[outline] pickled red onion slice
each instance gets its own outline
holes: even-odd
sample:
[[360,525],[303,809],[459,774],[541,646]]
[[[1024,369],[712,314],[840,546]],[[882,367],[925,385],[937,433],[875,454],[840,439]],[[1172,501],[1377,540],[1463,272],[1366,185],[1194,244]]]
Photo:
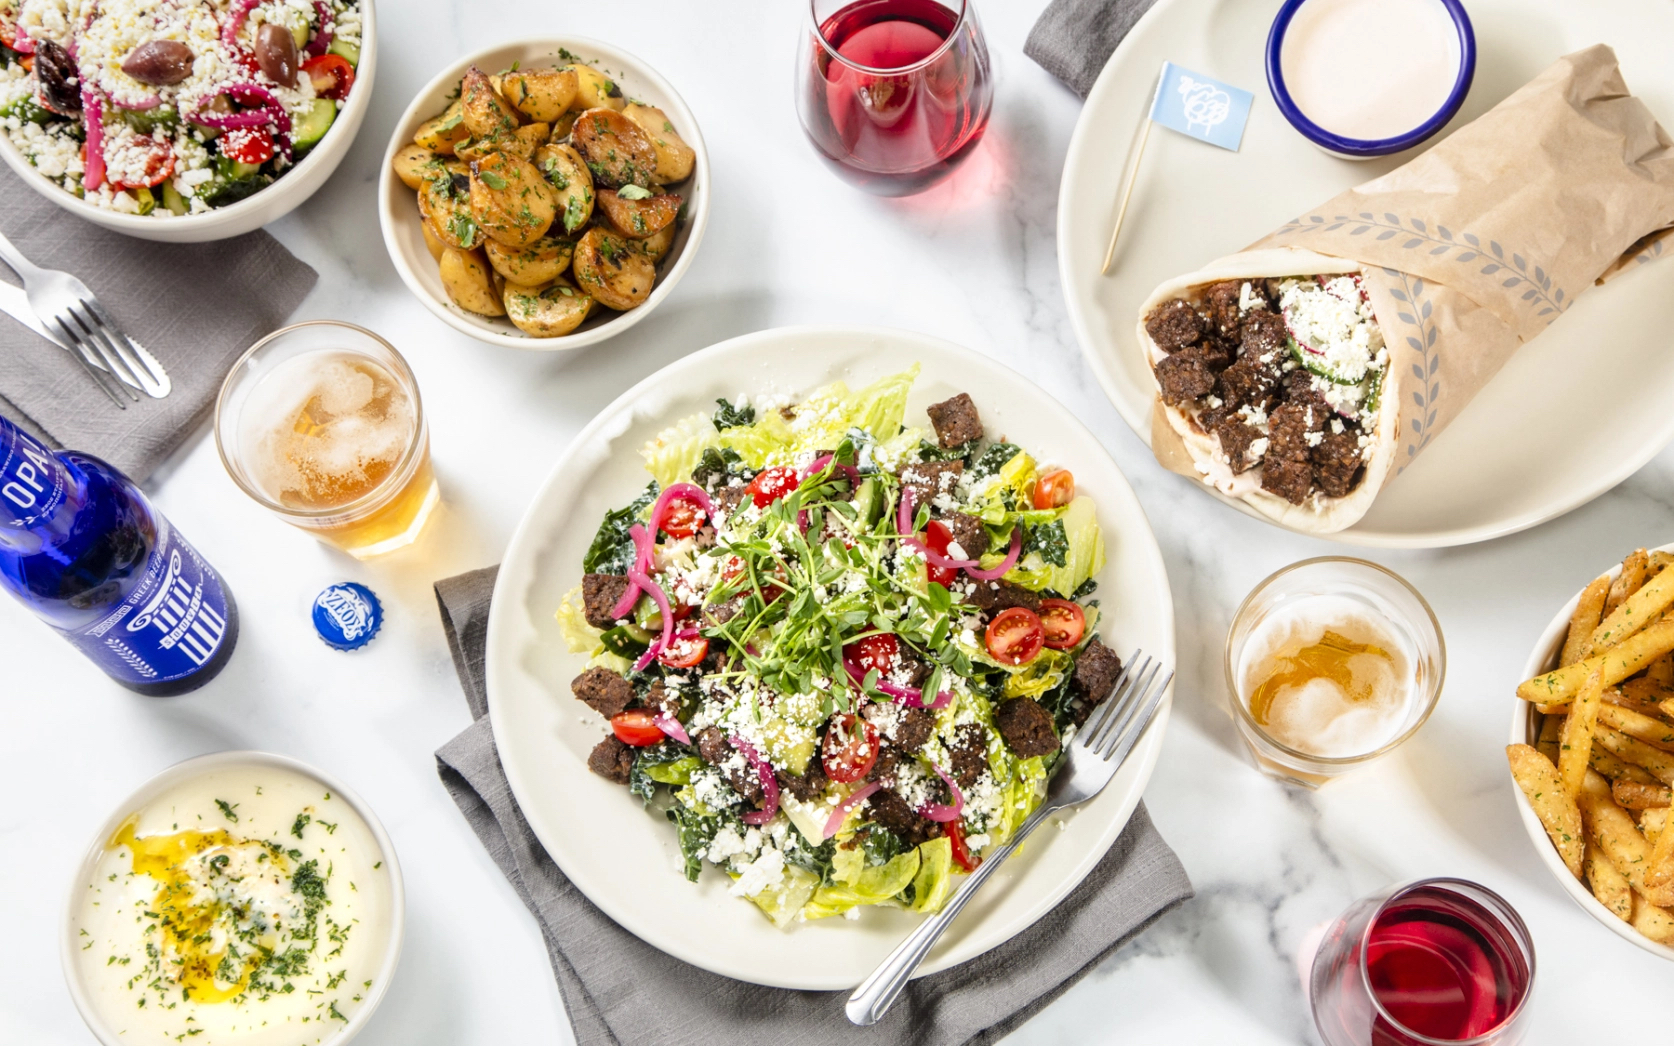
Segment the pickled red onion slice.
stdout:
[[742,814],[743,823],[757,826],[767,823],[777,814],[779,805],[779,791],[775,774],[772,768],[756,751],[750,744],[737,735],[732,735],[731,742],[739,750],[756,770],[763,789],[765,804],[763,809]]
[[938,766],[931,766],[946,784],[953,798],[953,804],[928,804],[919,810],[920,815],[929,820],[944,823],[953,821],[959,817],[964,803],[963,794],[952,777]]
[[857,790],[840,802],[829,817],[823,830],[822,839],[832,838],[840,829],[850,812],[882,787],[880,782],[872,782]]

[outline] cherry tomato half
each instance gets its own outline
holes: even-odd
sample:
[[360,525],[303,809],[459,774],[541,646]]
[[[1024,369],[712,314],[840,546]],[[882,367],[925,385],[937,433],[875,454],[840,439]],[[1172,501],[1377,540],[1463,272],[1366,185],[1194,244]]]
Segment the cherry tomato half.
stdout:
[[878,730],[864,719],[852,713],[841,713],[831,720],[821,745],[821,761],[826,774],[831,780],[841,783],[853,783],[862,780],[876,763],[880,748]]
[[972,854],[967,844],[961,821],[957,818],[945,824],[945,830],[950,842],[952,858],[961,870],[967,873],[974,871],[982,859]]
[[662,730],[655,724],[652,711],[644,709],[632,709],[620,713],[610,719],[611,728],[616,737],[624,744],[635,747],[645,747],[657,744],[665,737]]
[[694,498],[676,497],[670,500],[664,509],[660,529],[674,538],[685,538],[693,536],[707,519],[706,515],[700,504]]
[[756,506],[763,508],[795,491],[799,485],[795,469],[784,466],[767,468],[756,475],[746,487]]
[[678,669],[686,669],[694,667],[701,663],[707,654],[709,645],[707,639],[701,636],[688,636],[683,638],[675,638],[657,654],[657,660],[665,666]]
[[122,173],[132,176],[121,180],[112,179],[113,187],[119,189],[148,188],[158,186],[174,175],[176,164],[173,148],[166,142],[149,138],[135,137],[134,143],[145,150],[144,162],[138,173],[126,170]]
[[1038,655],[1043,645],[1044,631],[1041,619],[1034,612],[1022,607],[1013,607],[1000,612],[988,625],[985,634],[986,649],[997,661],[1015,666],[1027,664]]
[[[953,539],[951,530],[940,520],[933,520],[928,523],[923,540],[926,546],[939,555],[947,556],[949,546]],[[949,587],[958,577],[958,569],[942,567],[926,562],[928,580]]]
[[1033,496],[1034,509],[1041,510],[1060,508],[1070,503],[1075,497],[1075,481],[1071,471],[1061,469],[1048,472],[1037,479]]
[[[789,588],[765,577],[758,578],[765,601],[770,604],[786,592]],[[745,573],[745,566],[743,560],[736,556],[729,556],[722,568],[723,579],[729,581]],[[769,577],[785,580],[785,573],[783,567],[776,563]],[[752,590],[745,588],[746,594]]]
[[222,154],[239,163],[259,165],[272,158],[277,149],[273,133],[265,128],[235,128],[223,132],[218,139],[218,145]]
[[328,53],[310,59],[301,65],[300,71],[312,79],[315,95],[341,101],[348,96],[355,80],[355,71],[353,65],[340,55]]
[[862,638],[843,647],[844,658],[855,662],[863,673],[875,670],[884,676],[894,669],[899,659],[899,640],[894,634],[881,633]]
[[1050,649],[1059,650],[1071,649],[1079,643],[1085,630],[1085,617],[1082,608],[1074,602],[1057,599],[1044,599],[1041,604],[1039,616],[1044,632],[1044,645]]

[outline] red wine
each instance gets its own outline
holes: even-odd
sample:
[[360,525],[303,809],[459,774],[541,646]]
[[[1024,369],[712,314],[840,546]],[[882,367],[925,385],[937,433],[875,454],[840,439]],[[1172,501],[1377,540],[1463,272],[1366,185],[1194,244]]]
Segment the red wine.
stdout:
[[945,177],[970,154],[986,128],[991,102],[987,56],[973,11],[964,15],[936,0],[858,0],[833,13],[820,24],[804,67],[801,106],[804,126],[822,158],[842,176],[865,189],[884,195],[904,195],[922,190]]

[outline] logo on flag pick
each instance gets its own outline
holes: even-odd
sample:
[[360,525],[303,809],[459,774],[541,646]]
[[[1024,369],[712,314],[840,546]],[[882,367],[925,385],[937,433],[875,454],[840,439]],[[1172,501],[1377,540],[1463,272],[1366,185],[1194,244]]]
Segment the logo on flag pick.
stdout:
[[1151,120],[1192,137],[1231,151],[1238,151],[1253,101],[1251,93],[1177,66],[1165,61],[1149,116]]

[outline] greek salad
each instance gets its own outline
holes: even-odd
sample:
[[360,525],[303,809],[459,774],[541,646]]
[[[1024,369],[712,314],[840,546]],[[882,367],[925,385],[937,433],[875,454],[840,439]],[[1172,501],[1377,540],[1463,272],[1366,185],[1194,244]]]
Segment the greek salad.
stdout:
[[929,429],[903,424],[916,367],[857,390],[833,383],[799,402],[724,401],[665,430],[642,451],[653,479],[637,499],[606,514],[581,564],[583,578],[556,612],[570,649],[590,657],[572,692],[609,722],[588,766],[662,812],[674,825],[687,879],[713,864],[779,927],[884,904],[927,913],[941,909],[960,873],[970,872],[1038,807],[1067,740],[1117,682],[1121,661],[1099,638],[1095,576],[1106,560],[1095,508],[1067,468],[1040,462],[1024,447],[989,437],[969,394],[928,407]]

